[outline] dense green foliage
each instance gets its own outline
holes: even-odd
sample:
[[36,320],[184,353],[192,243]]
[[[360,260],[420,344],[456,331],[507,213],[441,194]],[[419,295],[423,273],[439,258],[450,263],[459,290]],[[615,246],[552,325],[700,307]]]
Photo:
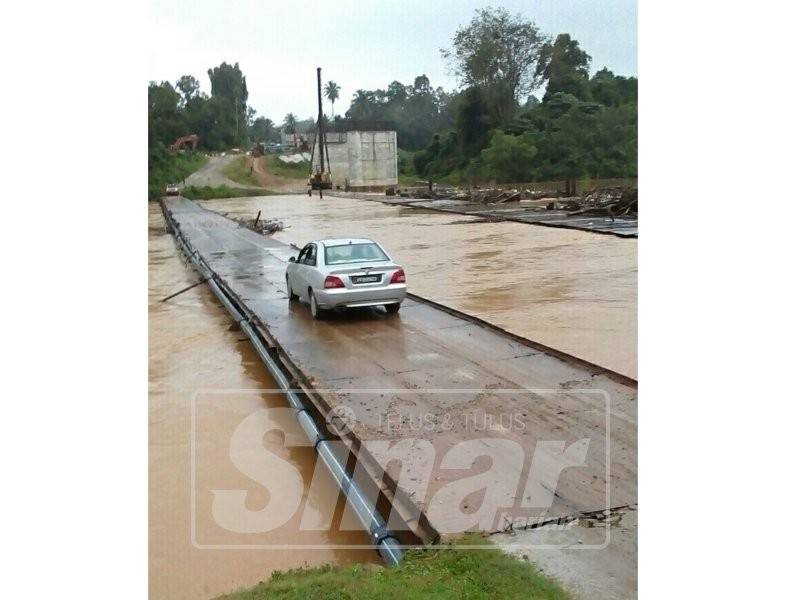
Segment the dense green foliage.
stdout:
[[567,34],[561,34],[556,37],[555,41],[544,44],[540,52],[536,72],[539,79],[547,82],[547,87],[543,100],[547,101],[553,94],[561,92],[570,94],[581,100],[588,100],[590,96],[588,81],[589,65],[592,58],[578,46],[578,42],[574,40]]
[[274,573],[271,579],[252,588],[224,596],[228,600],[253,600],[271,598],[279,598],[288,600],[309,598],[339,600],[427,599],[448,600],[500,598],[504,599],[565,600],[570,597],[557,583],[543,575],[534,566],[504,554],[475,535],[459,541],[463,545],[485,546],[471,549],[455,549],[444,547],[409,552],[397,568],[389,568],[360,564],[339,567],[327,566]]
[[[605,67],[590,77],[591,58],[568,33],[551,38],[542,34],[534,22],[500,8],[479,9],[469,24],[457,29],[450,48],[441,52],[459,78],[464,89],[448,93],[441,87],[434,88],[426,74],[417,76],[409,86],[394,80],[384,89],[356,90],[343,119],[333,113],[341,88],[333,81],[326,82],[325,95],[331,103],[331,117],[323,116],[327,128],[386,127],[397,131],[400,176],[405,182],[421,179],[451,182],[518,182],[540,180],[566,180],[573,186],[576,179],[634,177],[637,173],[637,78],[617,76]],[[316,120],[287,113],[280,126],[247,106],[247,82],[238,65],[223,64],[208,71],[212,95],[200,92],[200,82],[186,74],[173,84],[151,82],[148,91],[149,145],[152,165],[164,159],[161,150],[181,135],[198,133],[202,150],[221,150],[280,140],[280,132],[309,134],[316,130]],[[279,175],[299,175],[300,167],[276,165],[277,170],[293,170]],[[541,102],[532,92],[542,89]]]
[[217,151],[250,144],[250,139],[265,142],[279,139],[279,135],[272,121],[265,117],[255,118],[255,111],[247,105],[248,94],[246,80],[238,65],[224,63],[207,71],[211,87],[211,96],[201,92],[199,81],[190,75],[181,76],[174,85],[167,81],[151,82],[148,87],[148,149],[149,171],[148,194],[151,199],[163,195],[167,183],[180,181],[203,164],[205,157],[185,150],[174,152],[166,149],[179,137],[191,134],[199,135],[199,150]]
[[[454,50],[444,53],[458,61],[464,81],[471,85],[454,98],[450,109],[455,115],[454,126],[437,132],[428,147],[415,155],[413,163],[418,175],[433,180],[507,183],[541,180],[566,180],[574,183],[576,179],[593,178],[634,177],[637,173],[637,79],[617,76],[605,68],[589,78],[590,56],[567,34],[558,35],[555,40],[542,43],[535,25],[510,17],[504,9],[478,11],[470,26],[459,30],[454,38]],[[546,86],[541,103],[531,95],[522,107],[516,98],[535,84]],[[518,68],[524,71],[508,84],[499,83],[497,72],[511,72]],[[507,91],[505,99],[498,105],[498,87]],[[500,65],[495,57],[507,57],[507,65]],[[511,101],[512,111],[504,108]]]
[[450,115],[448,111],[450,96],[440,87],[433,89],[429,79],[425,74],[415,78],[412,85],[405,85],[398,81],[391,82],[386,89],[368,90],[357,90],[346,113],[346,119],[362,123],[380,123],[397,131],[398,145],[404,149],[415,150],[423,148],[429,143],[435,131],[450,124]]
[[280,142],[280,135],[279,130],[275,125],[271,119],[262,116],[254,119],[250,128],[250,135],[254,143],[255,142],[265,143],[272,142]]
[[277,194],[278,192],[269,191],[262,188],[235,188],[224,185],[218,186],[189,186],[183,189],[182,195],[188,198],[201,200],[264,196]]
[[414,153],[400,148],[398,151],[398,178],[400,186],[415,186],[419,180],[419,177],[414,166]]
[[451,49],[442,49],[442,56],[449,61],[452,68],[461,78],[462,86],[481,88],[489,112],[495,121],[504,122],[513,117],[519,98],[533,91],[538,81],[536,67],[545,38],[533,22],[524,20],[520,15],[511,15],[506,9],[478,9],[469,25],[459,28],[454,35]]
[[150,148],[148,166],[148,198],[152,200],[157,199],[164,195],[167,184],[180,182],[189,175],[201,167],[208,159],[201,154],[192,152],[180,153],[173,153],[168,151],[161,146]]
[[168,146],[179,137],[188,134],[197,134],[200,139],[200,148],[210,150],[221,150],[248,144],[254,111],[247,107],[248,94],[246,80],[237,63],[233,65],[224,63],[207,71],[211,86],[211,95],[200,92],[200,84],[194,77],[187,75],[181,77],[174,86],[169,82],[150,82],[148,92],[149,144],[151,148],[157,145]]

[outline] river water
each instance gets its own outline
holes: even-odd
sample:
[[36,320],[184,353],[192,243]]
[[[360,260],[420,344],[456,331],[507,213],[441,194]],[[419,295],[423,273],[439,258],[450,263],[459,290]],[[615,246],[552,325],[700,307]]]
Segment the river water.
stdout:
[[[149,203],[149,229],[149,590],[151,599],[211,598],[268,579],[273,570],[328,563],[380,562],[372,550],[335,549],[331,546],[369,545],[368,537],[360,531],[342,532],[336,530],[300,531],[300,513],[285,525],[267,533],[233,533],[219,523],[212,510],[215,490],[246,489],[248,509],[259,510],[272,500],[265,488],[247,477],[231,463],[231,439],[245,418],[265,408],[286,406],[281,396],[263,391],[277,387],[242,332],[230,330],[231,319],[204,284],[163,303],[160,299],[197,281],[197,275],[179,259],[172,237],[166,233],[158,205]],[[285,491],[303,495],[304,516],[318,517],[337,504],[337,489],[328,478],[320,478],[321,486],[308,489],[316,462],[312,448],[284,448],[281,438],[265,436],[262,447],[292,464],[302,476],[297,489]],[[268,546],[299,544],[325,546],[321,549],[264,549]],[[290,481],[281,480],[280,485],[293,485]],[[343,511],[340,499],[336,515]]]
[[552,228],[512,222],[484,222],[472,217],[418,209],[385,205],[378,202],[335,197],[311,198],[305,195],[283,195],[201,202],[208,209],[234,216],[254,218],[260,209],[264,218],[278,218],[288,227],[275,235],[276,239],[301,245],[310,240],[331,237],[368,237],[378,240],[405,269],[411,292],[486,320],[509,331],[635,378],[637,373],[637,240],[574,230]]

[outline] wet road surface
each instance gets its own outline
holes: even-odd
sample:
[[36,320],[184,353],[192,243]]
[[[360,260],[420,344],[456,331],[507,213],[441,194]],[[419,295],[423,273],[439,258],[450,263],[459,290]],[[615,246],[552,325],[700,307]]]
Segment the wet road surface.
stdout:
[[[278,341],[292,365],[304,374],[306,384],[321,390],[332,390],[322,397],[323,408],[347,409],[352,431],[368,448],[364,461],[376,458],[367,441],[417,441],[386,472],[396,485],[395,508],[404,517],[424,512],[433,531],[442,533],[472,528],[493,531],[504,528],[503,518],[552,518],[636,503],[636,388],[596,370],[569,363],[420,302],[408,301],[397,316],[391,317],[377,309],[354,310],[322,322],[312,320],[306,306],[287,301],[284,278],[285,262],[295,251],[281,242],[261,236],[187,200],[169,198],[166,203],[186,239],[237,297],[252,309],[261,325]],[[518,460],[529,461],[539,441],[562,442],[562,448],[586,441],[580,468],[563,470],[555,495],[542,473],[532,471],[521,497],[516,493],[523,465]],[[467,474],[486,477],[490,489],[500,491],[505,514],[463,518],[481,509],[483,496],[470,494],[455,508],[439,499]],[[460,443],[477,439],[492,457],[490,470],[479,458],[455,470],[442,466],[440,459]],[[431,447],[438,465],[422,483],[404,475],[426,472],[426,455],[419,447]],[[549,504],[537,502],[550,491]]]
[[[380,562],[372,550],[315,549],[311,550],[207,549],[196,546],[292,544],[327,545],[369,545],[368,537],[359,531],[299,531],[298,518],[267,534],[232,533],[219,525],[212,516],[213,489],[247,489],[249,506],[257,507],[269,501],[264,488],[242,474],[231,462],[230,445],[233,433],[247,415],[264,408],[286,406],[282,396],[261,391],[277,387],[242,332],[230,330],[230,318],[204,284],[163,303],[159,300],[199,280],[193,270],[182,263],[170,234],[166,233],[159,205],[150,202],[149,255],[149,596],[154,599],[206,599],[266,580],[273,570],[328,563]],[[301,492],[308,515],[321,515],[336,505],[338,492],[331,480],[323,479],[319,488],[308,489],[316,459],[312,448],[285,449],[277,440],[265,440],[265,448],[291,462],[303,476]],[[195,403],[195,508],[193,513],[191,487],[191,404]],[[192,537],[192,517],[194,517],[194,544]]]
[[200,203],[211,210],[251,219],[262,209],[262,218],[282,219],[288,228],[274,236],[281,241],[302,245],[313,238],[363,236],[377,238],[407,270],[410,291],[485,320],[512,332],[634,378],[637,374],[637,240],[578,231],[507,222],[490,223],[474,217],[448,214],[348,198],[289,195],[210,201]]

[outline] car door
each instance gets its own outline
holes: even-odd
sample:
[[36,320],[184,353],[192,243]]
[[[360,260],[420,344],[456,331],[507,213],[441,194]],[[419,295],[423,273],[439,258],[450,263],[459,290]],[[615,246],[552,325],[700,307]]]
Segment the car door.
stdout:
[[304,298],[304,291],[306,287],[303,283],[302,273],[303,269],[303,262],[309,250],[309,246],[307,244],[301,251],[294,263],[289,263],[287,270],[288,277],[290,285],[294,294],[297,294],[300,298]]
[[310,302],[310,297],[308,294],[308,288],[312,288],[319,287],[315,284],[317,277],[316,278],[317,255],[317,245],[313,243],[307,245],[308,250],[303,260],[302,273],[303,271],[303,289],[305,293],[306,300]]
[[316,265],[315,248],[314,243],[309,243],[303,249],[298,257],[296,264],[296,275],[292,282],[292,286],[295,293],[302,299],[309,301],[308,289],[311,284],[311,270]]

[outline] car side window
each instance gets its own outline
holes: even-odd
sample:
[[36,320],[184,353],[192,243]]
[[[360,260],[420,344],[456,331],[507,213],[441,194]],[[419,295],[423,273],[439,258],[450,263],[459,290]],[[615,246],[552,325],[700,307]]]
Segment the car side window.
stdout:
[[305,263],[310,266],[316,266],[316,246],[313,244],[309,246],[309,252],[306,254]]
[[303,264],[308,254],[309,246],[305,246],[301,251],[296,261],[298,263]]

